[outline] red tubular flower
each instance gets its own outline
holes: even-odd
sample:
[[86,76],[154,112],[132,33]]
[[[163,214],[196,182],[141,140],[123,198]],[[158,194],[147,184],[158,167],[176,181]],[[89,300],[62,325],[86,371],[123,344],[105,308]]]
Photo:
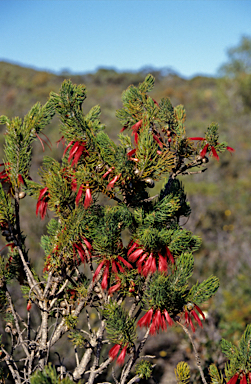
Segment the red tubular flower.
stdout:
[[112,168],[108,168],[110,169],[106,172],[105,173],[102,177],[104,180],[107,176],[108,175],[110,174],[113,169],[114,171],[114,167],[110,167]]
[[28,300],[27,307],[27,311],[29,312],[32,306],[31,300]]
[[133,155],[135,154],[136,150],[137,149],[133,149],[127,153],[128,158],[129,158]]
[[[138,245],[135,241],[133,244],[129,249],[127,253],[128,257],[129,255]],[[129,245],[130,247],[131,243],[130,241]]]
[[168,264],[166,258],[164,258],[158,251],[159,261],[159,271],[162,272],[166,272],[168,269]]
[[45,188],[41,189],[40,192],[38,199],[38,201],[36,207],[36,214],[37,216],[39,212],[42,220],[43,219],[45,218],[46,210],[47,209],[49,196],[48,189],[46,186]]
[[137,325],[141,327],[149,327],[149,326],[151,322],[153,313],[153,309],[151,309],[138,321]]
[[63,137],[62,135],[60,139],[56,141],[57,145],[58,148],[59,143],[62,142],[63,147],[65,143],[64,136]]
[[169,326],[172,326],[173,325],[173,321],[170,316],[166,309],[164,309],[164,315],[166,319],[167,323],[168,321]]
[[107,186],[107,190],[112,190],[110,189],[114,188],[115,183],[117,182],[121,175],[120,173],[119,175],[117,175],[111,180]]
[[74,192],[76,192],[77,188],[77,183],[76,179],[72,179],[71,184],[71,190]]
[[77,206],[78,205],[82,195],[83,191],[83,185],[81,185],[77,194],[75,202]]
[[106,261],[106,266],[103,274],[103,278],[101,284],[102,289],[106,289],[108,285],[109,269],[109,261]]
[[243,375],[240,381],[240,384],[247,384],[247,379],[245,374],[243,372]]
[[209,145],[210,144],[206,144],[202,150],[201,150],[200,154],[202,158],[204,158],[207,152]]
[[86,190],[84,205],[85,210],[86,209],[90,206],[93,201],[91,194],[91,191],[89,187]]
[[83,240],[85,244],[88,249],[89,252],[91,252],[92,248],[92,246],[88,240],[86,238],[82,237]]
[[231,152],[235,152],[235,149],[232,148],[228,146],[226,148],[231,154]]
[[212,146],[211,145],[211,149],[213,156],[214,157],[218,160],[216,161],[219,161],[219,157],[214,147]]
[[158,143],[161,148],[163,147],[163,143],[162,143],[157,135],[153,135],[153,139]]
[[119,256],[118,257],[118,258],[124,265],[130,269],[131,268],[133,268],[131,264],[126,261],[123,257]]
[[73,159],[72,164],[72,166],[78,163],[79,159],[83,153],[84,151],[86,155],[88,155],[90,154],[86,151],[85,142],[80,142],[76,141],[74,144],[74,141],[71,141],[67,146],[63,154],[63,157],[67,151],[72,144],[73,144],[69,154],[68,160],[69,164],[72,158]]
[[101,270],[105,263],[105,260],[101,262],[97,268],[93,276],[93,281],[95,281],[95,280],[99,274]]
[[229,384],[236,384],[237,380],[238,380],[239,374],[237,373],[226,383]]
[[196,310],[191,310],[190,312],[192,316],[193,316],[195,320],[199,325],[202,329],[203,327],[202,323],[197,314],[195,311]]
[[85,250],[84,249],[82,244],[80,243],[75,243],[74,242],[73,247],[76,247],[77,250],[80,258],[83,263],[85,262],[86,258]]
[[70,142],[66,147],[64,151],[63,156],[64,157],[66,153],[69,148],[74,142],[75,141],[70,141]]
[[154,257],[153,258],[153,253],[150,253],[150,255],[143,268],[142,273],[145,278],[150,272],[153,273],[156,271],[156,261]]
[[137,132],[141,126],[143,121],[142,118],[141,120],[134,124],[131,128],[133,131],[133,132]]
[[121,282],[119,281],[118,283],[113,286],[109,288],[108,293],[110,295],[117,291],[120,287],[121,286]]
[[141,273],[142,271],[142,265],[145,259],[148,255],[147,253],[146,253],[142,255],[137,262],[136,265],[138,269],[138,272]]
[[19,183],[24,185],[24,180],[21,174],[18,174],[18,181]]
[[166,247],[166,254],[173,265],[175,263],[174,258],[171,252],[167,246]]
[[199,313],[203,318],[205,321],[205,316],[201,309],[200,309],[195,303],[194,306]]
[[117,364],[122,365],[124,364],[125,356],[126,356],[127,346],[125,346],[122,350],[117,360]]
[[118,354],[121,347],[119,344],[114,345],[110,350],[109,353],[109,357],[113,359],[114,360]]
[[140,248],[141,249],[138,249],[132,253],[130,255],[128,258],[129,261],[134,262],[135,262],[138,257],[141,256],[144,251],[144,250]]
[[205,140],[205,138],[199,137],[191,137],[187,139],[192,140],[199,140],[200,141]]

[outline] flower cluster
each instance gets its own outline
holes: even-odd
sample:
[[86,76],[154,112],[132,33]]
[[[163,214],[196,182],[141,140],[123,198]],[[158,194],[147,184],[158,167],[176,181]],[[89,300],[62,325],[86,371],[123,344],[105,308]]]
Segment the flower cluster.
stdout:
[[93,276],[93,281],[95,281],[101,271],[103,267],[105,267],[102,276],[102,280],[101,285],[102,289],[106,289],[108,286],[108,282],[110,266],[111,266],[112,270],[112,271],[115,275],[116,281],[117,279],[117,284],[110,288],[109,290],[109,294],[111,294],[115,292],[115,291],[119,289],[121,284],[118,275],[118,268],[121,273],[125,273],[125,270],[121,264],[121,263],[128,268],[132,268],[132,265],[126,261],[123,257],[119,256],[117,256],[118,261],[112,260],[108,260],[106,259],[101,262],[97,268]]
[[120,354],[118,358],[117,359],[117,364],[122,365],[124,364],[124,362],[127,350],[127,345],[124,346],[123,349],[122,346],[123,345],[117,344],[115,346],[110,349],[109,353],[109,357],[113,360],[116,358],[120,350],[122,348],[122,349]]
[[[143,327],[149,327],[151,323],[150,331],[151,336],[157,333],[161,327],[162,330],[166,330],[167,326],[166,321],[170,327],[171,326],[173,325],[173,321],[166,309],[164,309],[163,313],[158,309],[157,309],[154,314],[154,311],[152,307],[138,322],[138,326]],[[152,325],[151,322],[151,320],[152,321]]]
[[73,166],[73,165],[77,164],[82,154],[85,156],[89,155],[88,151],[86,149],[86,142],[81,142],[77,141],[74,143],[73,139],[67,146],[64,151],[63,156],[65,155],[68,149],[72,146],[72,147],[69,153],[68,162],[70,163],[72,159],[72,161],[71,165]]
[[131,246],[130,242],[130,247],[127,254],[129,261],[134,262],[137,260],[137,263],[136,263],[139,273],[146,277],[149,273],[153,273],[157,270],[156,263],[156,258],[158,258],[159,264],[159,271],[165,273],[168,269],[168,258],[174,265],[174,259],[172,254],[166,245],[165,250],[164,257],[160,252],[154,253],[156,252],[147,252],[142,248],[138,248],[139,244],[135,241]]
[[197,311],[202,317],[205,321],[205,316],[201,309],[195,304],[193,303],[189,303],[185,306],[184,310],[185,316],[185,324],[188,326],[186,327],[191,326],[192,331],[195,332],[195,328],[191,317],[191,315],[198,324],[202,329],[203,327],[202,323],[198,315],[195,310],[196,309]]
[[[214,156],[212,157],[216,158],[219,162],[219,157],[216,150],[214,146],[209,144],[210,143],[206,143],[206,144],[202,149],[200,152],[201,159],[202,157],[203,159],[208,151]],[[188,139],[192,140],[204,141],[207,139],[200,137],[193,137]],[[232,148],[228,146],[226,148],[229,152],[233,152],[236,151]]]
[[247,375],[248,377],[248,381],[250,384],[251,380],[251,372],[247,372],[249,373],[247,374],[244,372],[239,372],[241,373],[237,373],[226,383],[229,384],[236,384],[236,382],[237,382],[239,378],[240,380],[239,384],[247,384]]
[[42,220],[43,219],[45,218],[45,217],[48,204],[49,198],[49,192],[47,187],[46,187],[42,189],[41,188],[40,193],[38,199],[38,201],[36,207],[36,214],[37,216],[39,212]]

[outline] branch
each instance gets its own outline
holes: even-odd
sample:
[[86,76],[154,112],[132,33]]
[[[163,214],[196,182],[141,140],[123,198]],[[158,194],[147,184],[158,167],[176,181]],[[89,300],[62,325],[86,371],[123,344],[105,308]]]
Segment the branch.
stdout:
[[190,340],[194,350],[195,357],[196,363],[200,372],[202,380],[204,384],[207,384],[207,382],[206,380],[201,366],[199,354],[198,353],[194,342],[192,338],[192,336],[189,331],[180,321],[176,321],[183,329],[184,331],[188,336]]

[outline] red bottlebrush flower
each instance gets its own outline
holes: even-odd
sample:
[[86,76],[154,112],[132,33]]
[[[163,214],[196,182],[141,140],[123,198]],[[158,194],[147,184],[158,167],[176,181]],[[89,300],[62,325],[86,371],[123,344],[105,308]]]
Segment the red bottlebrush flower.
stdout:
[[117,344],[111,348],[109,352],[109,357],[113,359],[114,360],[117,356],[121,347],[119,344]]
[[29,312],[32,306],[31,300],[28,300],[27,307],[27,311]]
[[108,285],[109,269],[109,263],[107,260],[106,265],[103,275],[103,278],[101,284],[102,289],[106,289]]
[[211,149],[213,156],[214,157],[218,160],[216,161],[219,161],[219,157],[214,147],[212,146],[211,145]]
[[209,145],[210,144],[206,144],[202,150],[201,150],[200,154],[202,158],[204,158],[207,152]]
[[168,269],[168,264],[166,258],[165,258],[159,253],[158,252],[159,258],[159,271],[162,272],[166,272]]
[[137,325],[141,327],[149,327],[149,326],[151,322],[153,313],[153,309],[151,309],[138,321]]
[[117,360],[117,364],[122,365],[124,364],[125,356],[126,356],[127,346],[125,346],[122,350]]
[[105,173],[102,177],[104,180],[107,176],[108,175],[110,174],[113,169],[114,171],[114,167],[110,167],[112,168],[109,168],[109,170],[105,172]]
[[166,319],[167,323],[168,321],[169,326],[172,326],[173,325],[173,321],[170,316],[166,309],[164,309],[164,315]]
[[111,180],[107,186],[107,190],[112,190],[110,189],[114,188],[115,183],[117,182],[121,175],[120,173],[119,175],[117,175]]
[[239,377],[239,374],[237,373],[226,383],[229,384],[236,384],[237,381]]
[[240,384],[247,384],[247,379],[245,374],[243,372],[243,375],[240,381]]
[[78,205],[82,195],[83,191],[83,185],[81,185],[77,194],[75,202],[77,206]]
[[232,148],[228,146],[226,148],[231,154],[231,152],[235,152],[235,149]]
[[93,201],[91,194],[91,191],[89,187],[86,190],[84,205],[85,210],[86,209],[90,206]]
[[45,218],[46,210],[47,209],[49,196],[48,189],[46,186],[45,188],[41,189],[40,192],[38,200],[36,207],[36,214],[37,216],[39,212],[42,220]]

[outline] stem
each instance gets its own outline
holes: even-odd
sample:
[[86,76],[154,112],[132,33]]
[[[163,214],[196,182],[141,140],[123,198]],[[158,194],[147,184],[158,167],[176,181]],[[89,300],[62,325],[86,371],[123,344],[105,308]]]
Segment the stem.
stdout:
[[177,321],[176,321],[183,329],[184,331],[188,336],[190,340],[193,347],[194,352],[195,356],[196,363],[200,372],[202,380],[204,384],[207,384],[207,382],[206,380],[201,366],[200,359],[199,355],[194,342],[192,338],[192,336],[189,331],[181,322]]

